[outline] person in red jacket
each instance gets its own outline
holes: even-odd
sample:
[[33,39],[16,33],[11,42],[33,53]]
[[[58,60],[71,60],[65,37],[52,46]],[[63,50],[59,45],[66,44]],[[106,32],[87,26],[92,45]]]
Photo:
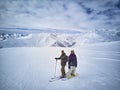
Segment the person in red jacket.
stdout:
[[67,77],[70,78],[71,76],[75,76],[75,72],[77,65],[77,58],[74,52],[74,50],[71,50],[71,54],[69,55],[68,64],[69,72],[68,70]]

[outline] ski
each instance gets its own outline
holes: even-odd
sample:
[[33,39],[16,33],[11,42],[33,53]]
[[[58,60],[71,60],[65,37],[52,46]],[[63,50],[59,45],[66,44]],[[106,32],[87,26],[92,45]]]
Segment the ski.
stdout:
[[56,76],[54,77],[50,78],[52,79],[61,78],[59,77],[61,76]]
[[68,80],[70,78],[66,77],[65,78],[61,78],[62,81]]
[[61,78],[59,75],[58,77],[54,77],[49,80],[49,82],[57,81],[58,80],[66,78],[67,77]]
[[54,77],[49,80],[49,82],[57,81],[57,80],[61,79],[59,75],[58,77]]
[[51,82],[56,81],[62,79],[60,78],[53,78],[48,81]]

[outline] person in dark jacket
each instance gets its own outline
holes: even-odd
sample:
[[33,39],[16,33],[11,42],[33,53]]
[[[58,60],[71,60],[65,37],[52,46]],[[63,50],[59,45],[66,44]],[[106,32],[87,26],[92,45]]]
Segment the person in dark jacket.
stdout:
[[69,72],[68,70],[67,77],[70,78],[71,76],[75,76],[75,72],[77,65],[77,58],[74,52],[74,50],[71,50],[71,54],[69,55],[68,64]]
[[65,52],[63,51],[65,50],[61,50],[61,56],[57,58],[55,58],[56,60],[61,59],[61,78],[62,78],[66,77],[65,68],[67,60],[67,56]]

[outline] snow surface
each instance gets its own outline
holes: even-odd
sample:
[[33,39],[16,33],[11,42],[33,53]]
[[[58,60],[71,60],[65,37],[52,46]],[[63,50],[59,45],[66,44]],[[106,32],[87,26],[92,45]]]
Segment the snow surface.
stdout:
[[[117,42],[107,42],[99,44],[88,45],[77,47],[71,48],[51,47],[43,47],[39,48],[35,47],[34,48],[30,47],[14,48],[1,48],[0,51],[0,90],[120,90],[120,62],[120,41],[115,41]],[[78,66],[76,72],[79,73],[79,76],[71,79],[69,80],[63,81],[59,80],[54,82],[49,82],[50,78],[54,76],[55,62],[54,57],[59,56],[62,49],[65,50],[66,54],[69,55],[71,49],[74,49],[76,53],[78,60]],[[60,76],[60,63],[58,60],[57,65],[57,69],[56,76]],[[67,67],[66,66],[66,71],[68,71]]]

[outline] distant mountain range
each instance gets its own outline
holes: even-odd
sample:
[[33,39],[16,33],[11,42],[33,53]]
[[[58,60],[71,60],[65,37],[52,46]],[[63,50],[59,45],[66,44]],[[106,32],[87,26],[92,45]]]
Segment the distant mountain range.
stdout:
[[41,47],[45,46],[56,47],[74,47],[86,44],[95,43],[104,42],[119,41],[120,39],[120,32],[113,30],[108,30],[102,29],[104,30],[98,30],[87,32],[78,32],[78,33],[73,31],[69,32],[70,31],[65,31],[61,30],[57,32],[54,31],[56,30],[47,29],[46,32],[43,32],[44,30],[43,31],[31,29],[23,30],[15,30],[19,28],[12,29],[8,28],[6,30],[2,28],[1,27],[0,34],[0,46],[1,48],[8,47]]

